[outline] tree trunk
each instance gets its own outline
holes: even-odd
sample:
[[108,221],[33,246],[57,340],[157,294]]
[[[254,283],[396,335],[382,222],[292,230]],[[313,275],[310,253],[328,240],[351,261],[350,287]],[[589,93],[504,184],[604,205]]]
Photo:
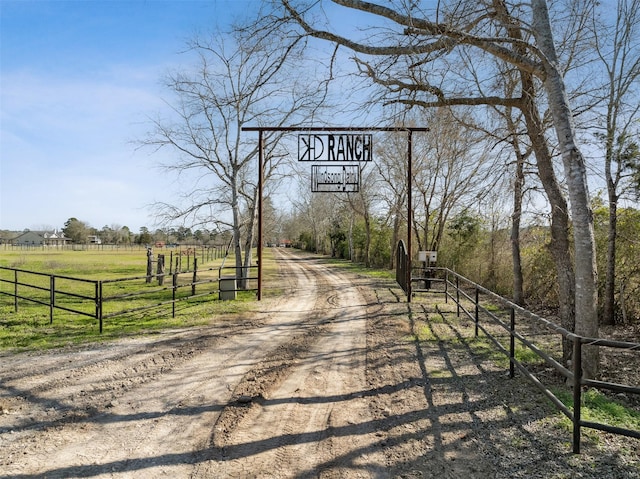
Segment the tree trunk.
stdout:
[[371,221],[369,213],[365,205],[364,221],[365,223],[365,244],[364,261],[365,267],[369,268],[371,265],[370,257],[371,241]]
[[524,176],[524,162],[525,158],[519,150],[517,143],[513,145],[517,156],[516,168],[516,175],[514,185],[514,195],[513,199],[514,203],[511,232],[510,236],[511,244],[513,271],[513,302],[519,305],[524,305],[523,273],[522,268],[520,242],[520,227],[522,211],[522,200],[525,177]]
[[[559,319],[562,327],[569,331],[573,332],[575,328],[575,281],[569,236],[569,217],[567,204],[555,174],[551,155],[545,138],[541,119],[533,98],[533,83],[529,74],[523,74],[523,85],[524,97],[523,112],[528,132],[536,158],[538,173],[551,207],[551,223],[550,227],[551,237],[549,249],[554,261],[558,285]],[[572,342],[565,339],[563,343],[563,359],[566,365],[572,354]]]
[[[532,0],[533,22],[533,32],[538,46],[545,58],[545,70],[544,87],[547,94],[566,175],[574,229],[575,279],[575,309],[576,319],[575,330],[576,334],[589,337],[598,337],[597,296],[597,274],[593,225],[593,218],[587,186],[586,169],[584,159],[575,142],[574,126],[563,79],[557,67],[557,57],[554,44],[545,0]],[[585,346],[583,350],[583,375],[588,378],[597,378],[599,370],[599,349],[594,346]]]
[[602,324],[611,325],[615,324],[615,275],[617,224],[617,206],[618,198],[616,184],[613,177],[612,170],[612,160],[614,145],[615,128],[611,126],[610,113],[608,113],[606,146],[605,171],[609,209],[609,219],[607,243],[606,271]]
[[242,253],[240,219],[239,201],[238,200],[239,194],[236,186],[234,183],[232,186],[232,205],[231,203],[233,222],[233,243],[235,259],[235,275],[238,282],[241,278],[242,274]]
[[[566,330],[573,332],[575,328],[575,280],[572,259],[570,252],[569,229],[569,216],[567,203],[556,177],[553,165],[552,156],[545,135],[545,128],[535,100],[536,96],[536,90],[532,74],[523,69],[519,69],[522,92],[520,107],[524,117],[527,130],[536,159],[539,176],[551,207],[551,239],[549,247],[556,267],[556,273],[558,285],[559,321]],[[493,4],[501,14],[503,21],[511,36],[522,41],[522,34],[517,25],[510,22],[511,18],[504,1],[498,0]],[[563,359],[565,366],[571,358],[573,349],[571,341],[565,339],[562,343],[563,347]],[[527,53],[524,46],[516,46],[516,51],[523,55]]]
[[618,196],[615,192],[615,189],[608,188],[609,210],[609,220],[607,244],[606,275],[605,281],[604,302],[602,320],[602,324],[611,325],[615,324],[615,286],[616,254],[617,222],[617,204]]
[[[239,289],[248,289],[248,278],[250,275],[250,269],[252,261],[252,251],[253,241],[256,234],[256,227],[258,219],[258,191],[256,187],[253,196],[253,202],[250,208],[250,219],[246,235],[244,260],[243,265],[243,279],[239,285]],[[259,242],[262,239],[258,239]]]

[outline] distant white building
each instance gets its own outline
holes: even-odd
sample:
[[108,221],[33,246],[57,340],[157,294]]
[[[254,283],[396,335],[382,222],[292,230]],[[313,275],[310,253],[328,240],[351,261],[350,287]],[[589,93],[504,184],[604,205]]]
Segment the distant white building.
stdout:
[[11,240],[10,243],[17,246],[62,246],[71,243],[70,239],[65,237],[63,233],[56,230],[52,232],[40,231],[33,231],[27,230]]

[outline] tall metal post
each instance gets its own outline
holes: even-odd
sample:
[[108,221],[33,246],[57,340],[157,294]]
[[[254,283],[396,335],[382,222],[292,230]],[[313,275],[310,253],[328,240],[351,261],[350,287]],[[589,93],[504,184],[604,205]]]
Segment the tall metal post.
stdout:
[[263,165],[264,161],[263,154],[263,131],[261,128],[258,132],[258,211],[258,243],[257,247],[258,263],[258,273],[257,277],[258,284],[257,299],[261,301],[262,293],[262,274],[263,262],[262,258],[263,238],[263,226],[262,222],[263,206]]
[[412,131],[410,128],[408,131],[408,145],[407,186],[408,184],[407,193],[407,264],[407,301],[411,303],[412,297],[411,269],[412,263],[412,243],[411,239],[412,217]]

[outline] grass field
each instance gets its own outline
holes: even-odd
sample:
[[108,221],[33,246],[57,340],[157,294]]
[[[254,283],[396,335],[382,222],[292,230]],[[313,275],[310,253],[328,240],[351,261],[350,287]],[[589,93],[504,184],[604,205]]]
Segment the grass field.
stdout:
[[[18,294],[42,301],[45,305],[18,298],[18,312],[14,308],[14,298],[0,293],[0,350],[17,350],[50,348],[86,342],[103,341],[135,334],[149,334],[162,329],[187,327],[206,324],[219,318],[251,308],[256,298],[255,291],[239,291],[237,301],[218,301],[218,278],[223,260],[203,257],[198,253],[197,296],[190,299],[193,273],[177,274],[178,284],[176,291],[175,318],[172,317],[172,305],[166,303],[172,300],[172,276],[167,276],[162,287],[155,280],[150,283],[145,282],[147,258],[145,249],[67,251],[35,249],[0,249],[0,266],[43,273],[48,276],[18,273],[18,282],[36,286],[18,286]],[[95,298],[97,281],[104,281],[102,294],[103,334],[99,333],[99,324],[95,317],[95,301],[77,297],[66,293]],[[55,278],[55,304],[84,312],[91,317],[54,308],[52,322],[50,315],[50,275],[60,275],[89,281]],[[263,255],[263,277],[267,283],[267,277],[276,275],[276,265],[269,250],[265,249]],[[169,251],[155,250],[154,269],[158,254],[165,254],[165,272],[169,272]],[[14,281],[14,272],[0,269],[0,279]],[[14,284],[0,282],[0,291],[13,292]],[[225,260],[225,266],[233,266],[235,261],[232,255]],[[152,307],[120,315],[121,311]],[[110,282],[119,278],[138,278],[125,281]],[[182,257],[182,269],[186,269],[186,258]],[[255,279],[248,288],[256,288]],[[254,268],[250,275],[258,274]],[[225,274],[233,274],[233,270],[228,270]],[[189,262],[193,268],[193,256]]]

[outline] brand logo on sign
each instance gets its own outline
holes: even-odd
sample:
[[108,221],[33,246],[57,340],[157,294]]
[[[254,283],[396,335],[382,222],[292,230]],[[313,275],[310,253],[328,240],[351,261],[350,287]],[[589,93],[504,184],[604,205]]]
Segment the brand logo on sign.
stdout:
[[337,135],[331,134],[324,135],[298,134],[298,161],[327,162],[365,162],[372,161],[372,134],[341,134]]

